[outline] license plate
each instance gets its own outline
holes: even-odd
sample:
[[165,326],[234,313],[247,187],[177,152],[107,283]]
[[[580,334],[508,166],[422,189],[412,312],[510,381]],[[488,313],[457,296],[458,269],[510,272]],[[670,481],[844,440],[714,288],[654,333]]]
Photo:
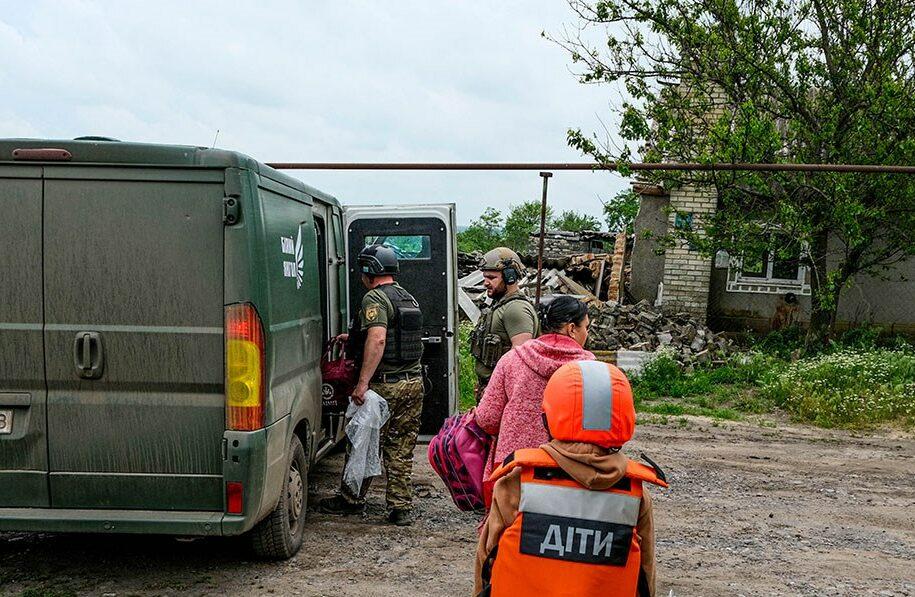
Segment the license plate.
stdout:
[[13,412],[10,410],[0,410],[0,434],[11,434],[12,430],[13,418]]

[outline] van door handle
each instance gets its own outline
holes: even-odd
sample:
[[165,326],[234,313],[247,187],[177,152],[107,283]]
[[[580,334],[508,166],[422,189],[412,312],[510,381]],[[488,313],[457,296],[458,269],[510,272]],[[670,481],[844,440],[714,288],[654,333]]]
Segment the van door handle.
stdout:
[[73,350],[74,365],[79,377],[86,379],[100,379],[104,371],[104,353],[101,335],[97,332],[91,332],[81,331],[76,334]]

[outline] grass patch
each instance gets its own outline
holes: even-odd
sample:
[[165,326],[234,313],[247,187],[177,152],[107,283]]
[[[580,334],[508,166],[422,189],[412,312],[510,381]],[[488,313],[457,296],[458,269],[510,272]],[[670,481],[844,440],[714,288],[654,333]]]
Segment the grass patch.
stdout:
[[647,364],[640,375],[632,380],[637,411],[674,416],[692,415],[724,420],[741,420],[743,413],[760,414],[771,412],[775,403],[759,394],[757,388],[761,380],[770,378],[779,364],[778,358],[760,353],[751,353],[739,355],[720,367],[703,366],[688,368],[681,366],[670,354],[663,353]]
[[785,409],[797,420],[825,427],[866,428],[885,423],[898,423],[910,428],[915,422],[915,351],[904,347],[897,350],[884,349],[864,350],[845,349],[790,364],[779,374],[763,385],[762,395]]
[[680,398],[705,394],[733,393],[736,389],[756,386],[765,377],[770,376],[779,363],[777,358],[761,353],[749,353],[738,355],[722,366],[686,368],[681,365],[669,354],[661,353],[658,357],[647,364],[637,379],[633,379],[633,387],[641,398]]
[[[781,408],[797,421],[830,428],[862,429],[884,424],[915,426],[915,350],[910,345],[896,341],[888,348],[877,347],[878,336],[873,331],[856,330],[825,351],[790,362],[780,357],[792,344],[781,336],[759,344],[773,349],[769,354],[757,351],[738,355],[720,367],[683,367],[668,354],[663,353],[645,367],[641,375],[633,381],[637,407],[640,411],[673,416],[696,415],[736,421],[746,414],[762,415]],[[794,357],[798,356],[797,349],[791,349]]]
[[698,406],[682,402],[662,401],[658,402],[643,402],[638,410],[642,412],[662,415],[677,416],[682,416],[686,415],[697,416],[702,416],[724,420],[741,420],[741,414],[732,409],[724,407],[708,407]]

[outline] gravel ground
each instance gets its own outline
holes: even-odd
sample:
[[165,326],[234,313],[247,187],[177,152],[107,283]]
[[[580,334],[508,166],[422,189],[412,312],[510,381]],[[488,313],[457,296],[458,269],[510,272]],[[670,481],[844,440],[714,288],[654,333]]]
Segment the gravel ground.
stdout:
[[[659,596],[774,595],[915,595],[915,438],[903,434],[857,435],[777,424],[717,423],[695,418],[683,418],[664,423],[641,424],[627,452],[632,456],[644,451],[666,470],[672,488],[654,492],[658,532]],[[164,537],[0,534],[0,593],[61,597],[74,594],[107,595],[239,594],[252,595],[470,595],[477,518],[457,512],[426,463],[423,446],[416,451],[417,523],[409,529],[380,524],[384,514],[380,482],[374,489],[366,516],[340,519],[311,512],[305,548],[289,562],[267,563],[250,559],[241,540],[180,540]],[[321,462],[311,476],[312,506],[335,487],[343,459],[338,455]]]

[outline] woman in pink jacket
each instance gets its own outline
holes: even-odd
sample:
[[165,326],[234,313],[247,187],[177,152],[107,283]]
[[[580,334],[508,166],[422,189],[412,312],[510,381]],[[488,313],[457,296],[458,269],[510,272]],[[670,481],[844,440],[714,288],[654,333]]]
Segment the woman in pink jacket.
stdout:
[[549,440],[541,418],[543,393],[546,385],[552,374],[562,365],[570,361],[594,359],[594,354],[583,349],[588,333],[589,317],[586,305],[571,296],[558,296],[548,303],[540,305],[540,316],[543,335],[514,348],[499,360],[479,405],[475,409],[475,420],[482,429],[495,437],[484,473],[484,480],[510,454],[519,449],[538,447]]

